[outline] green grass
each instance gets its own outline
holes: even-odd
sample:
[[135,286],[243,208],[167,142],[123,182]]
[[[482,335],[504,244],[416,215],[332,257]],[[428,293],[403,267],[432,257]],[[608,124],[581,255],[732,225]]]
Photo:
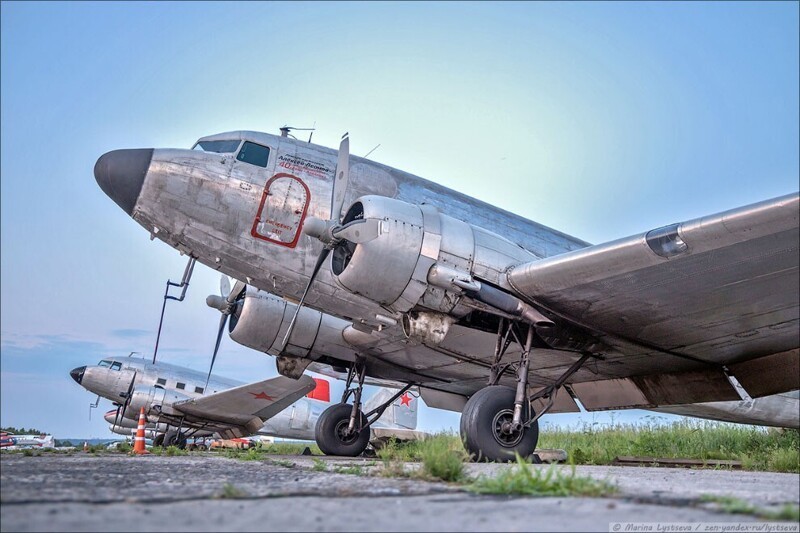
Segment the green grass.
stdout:
[[181,449],[175,446],[168,446],[164,451],[164,455],[169,456],[186,456],[190,454],[186,449]]
[[421,468],[412,474],[417,477],[454,482],[463,481],[466,477],[464,464],[469,458],[459,438],[455,435],[448,433],[442,433],[423,440],[401,442],[391,439],[381,448],[377,452],[377,456],[384,464],[383,474],[392,477],[413,475],[404,468],[404,463],[411,462],[421,462]]
[[132,446],[126,442],[122,442],[117,445],[117,446],[115,450],[116,452],[123,453],[128,453],[132,451]]
[[787,504],[777,511],[774,510],[757,507],[743,500],[734,497],[713,495],[701,495],[701,501],[705,502],[716,503],[723,512],[734,514],[741,514],[757,516],[769,520],[779,520],[800,521],[800,506]]
[[265,454],[288,455],[300,455],[308,447],[313,455],[323,455],[317,444],[287,443],[280,442],[280,443],[263,444],[260,448]]
[[306,448],[310,449],[312,455],[323,455],[321,451],[316,444],[309,445],[301,443],[282,443],[259,444],[246,450],[242,450],[237,448],[223,448],[219,449],[213,448],[211,450],[221,454],[226,457],[245,460],[256,460],[267,459],[263,456],[270,455],[301,455]]
[[252,461],[265,460],[266,458],[264,457],[265,453],[260,452],[257,448],[251,448],[238,454],[237,459],[247,461]]
[[233,499],[244,498],[248,496],[246,492],[240,489],[229,483],[225,483],[222,488],[220,492],[216,496],[217,498],[222,499]]
[[319,472],[323,472],[327,471],[327,467],[326,462],[320,459],[314,458],[313,461],[313,465],[312,470],[315,471]]
[[455,440],[448,436],[437,436],[419,442],[418,451],[422,464],[421,473],[431,478],[451,482],[459,482],[466,479],[465,464],[470,459],[459,439]]
[[604,465],[610,464],[616,456],[648,456],[660,458],[679,458],[737,460],[742,461],[744,469],[800,473],[800,434],[795,430],[766,430],[759,427],[707,421],[690,420],[667,424],[657,423],[657,416],[643,424],[614,424],[604,427],[586,424],[573,428],[560,428],[546,424],[542,427],[538,448],[566,449],[571,463]]
[[363,467],[358,465],[351,465],[349,466],[338,466],[333,469],[334,472],[339,474],[358,475],[364,475]]
[[480,476],[468,487],[471,491],[481,494],[492,494],[538,496],[588,496],[597,497],[610,495],[616,492],[616,487],[608,482],[576,475],[573,464],[568,475],[561,468],[553,465],[547,468],[540,468],[534,467],[517,454],[517,464],[492,477]]

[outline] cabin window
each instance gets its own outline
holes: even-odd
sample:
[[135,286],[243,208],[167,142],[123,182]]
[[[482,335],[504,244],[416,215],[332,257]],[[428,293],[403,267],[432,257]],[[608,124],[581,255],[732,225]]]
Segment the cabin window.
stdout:
[[98,366],[103,367],[110,367],[111,365],[111,361],[105,360],[101,360],[98,364]]
[[158,378],[157,381],[157,385],[164,386],[166,385],[166,379],[164,378]]
[[224,153],[234,153],[239,146],[241,140],[215,140],[211,141],[198,141],[193,148],[193,150],[198,150],[207,152]]
[[176,385],[176,388],[179,389],[185,389],[185,383],[178,382]]
[[204,392],[204,388],[202,387],[195,387],[195,393],[202,394]]
[[261,167],[266,167],[268,162],[270,150],[268,147],[251,142],[245,141],[237,156],[237,160],[241,161]]
[[110,368],[117,371],[121,370],[121,363],[117,362],[113,362]]

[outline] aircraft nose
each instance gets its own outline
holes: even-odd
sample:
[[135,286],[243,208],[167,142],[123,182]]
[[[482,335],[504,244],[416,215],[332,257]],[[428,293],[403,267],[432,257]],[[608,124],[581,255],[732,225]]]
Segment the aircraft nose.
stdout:
[[70,376],[79,384],[80,384],[83,378],[85,370],[86,370],[86,366],[82,366],[74,369],[70,372]]
[[108,196],[127,213],[131,215],[138,198],[153,155],[153,149],[124,149],[107,152],[98,159],[94,168],[94,174],[97,182],[104,193]]

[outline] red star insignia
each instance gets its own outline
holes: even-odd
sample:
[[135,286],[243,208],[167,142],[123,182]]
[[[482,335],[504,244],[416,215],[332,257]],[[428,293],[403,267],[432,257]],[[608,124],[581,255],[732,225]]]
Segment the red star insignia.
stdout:
[[401,405],[404,405],[410,407],[410,405],[413,399],[408,393],[404,393],[400,398],[401,402]]
[[273,401],[274,399],[262,391],[263,392],[257,393],[250,392],[250,394],[254,396],[254,398],[259,399],[267,400],[269,401]]

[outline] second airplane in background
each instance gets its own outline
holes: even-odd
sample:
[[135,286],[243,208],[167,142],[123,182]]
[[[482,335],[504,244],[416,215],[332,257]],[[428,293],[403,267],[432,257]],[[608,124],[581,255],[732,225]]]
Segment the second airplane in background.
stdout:
[[[73,379],[84,388],[117,404],[118,408],[107,415],[112,431],[127,435],[135,430],[140,409],[145,408],[150,433],[155,445],[185,447],[187,438],[216,436],[227,438],[261,435],[314,441],[317,418],[330,404],[329,384],[326,380],[312,378],[306,375],[297,380],[281,376],[247,384],[213,375],[206,385],[206,375],[188,368],[161,362],[153,363],[139,359],[125,357],[104,359],[97,364],[74,369],[70,373]],[[390,389],[380,389],[365,405],[365,409],[378,406],[397,395],[373,425],[369,438],[372,443],[391,437],[403,440],[421,438],[425,434],[416,430],[418,398],[409,392],[399,394]]]

